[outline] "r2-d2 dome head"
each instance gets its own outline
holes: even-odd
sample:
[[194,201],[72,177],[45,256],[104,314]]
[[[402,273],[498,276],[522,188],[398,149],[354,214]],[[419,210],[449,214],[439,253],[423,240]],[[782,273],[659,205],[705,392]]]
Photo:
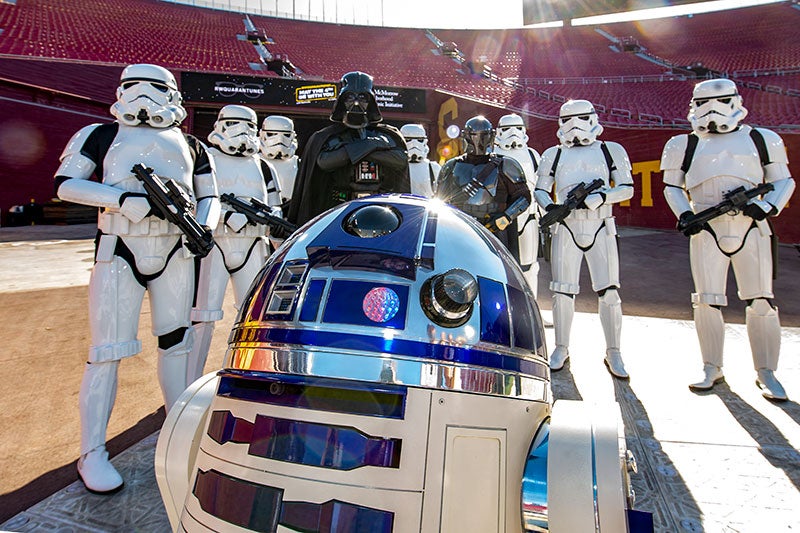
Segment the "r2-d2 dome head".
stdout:
[[734,82],[727,79],[715,79],[703,81],[697,84],[694,89],[688,118],[695,133],[699,134],[712,133],[725,133],[735,130],[738,125],[747,115],[747,111],[742,104],[742,99]]
[[218,148],[223,152],[230,155],[238,155],[251,156],[259,151],[259,140],[257,134],[257,115],[253,110],[247,107],[238,105],[229,105],[222,108],[215,123],[213,131],[209,134],[208,139],[210,143]]
[[280,373],[380,383],[400,383],[427,388],[458,390],[497,396],[529,396],[541,399],[549,377],[542,322],[529,287],[514,257],[473,218],[443,203],[409,195],[393,194],[353,200],[323,213],[293,234],[270,258],[251,286],[230,337],[225,369],[251,374]]
[[586,146],[592,144],[602,132],[603,128],[599,123],[597,114],[592,103],[586,100],[569,100],[561,106],[559,114],[559,127],[557,135],[565,147],[578,146]]
[[182,98],[177,86],[175,78],[169,71],[162,67],[150,64],[134,64],[126,67],[121,74],[120,85],[116,91],[117,100],[111,107],[110,112],[119,122],[128,126],[136,126],[145,124],[157,128],[166,128],[179,124],[187,115],[185,110],[182,106]]
[[423,126],[419,124],[406,124],[401,127],[400,131],[406,143],[409,162],[417,162],[425,160],[429,152],[429,146],[426,132]]
[[494,143],[502,149],[507,150],[518,149],[527,147],[528,137],[523,119],[520,115],[514,113],[502,116],[498,122]]
[[330,117],[332,121],[344,123],[346,126],[357,129],[365,127],[369,124],[377,123],[382,121],[382,116],[379,110],[373,84],[373,77],[363,72],[355,71],[344,75],[341,80],[341,89]]
[[461,134],[461,135],[466,144],[466,150],[467,154],[480,156],[488,153],[494,138],[494,130],[490,121],[481,115],[468,119]]
[[265,117],[259,135],[261,146],[261,153],[266,159],[275,160],[279,160],[288,159],[294,156],[298,146],[296,134],[293,121],[287,117],[276,115]]

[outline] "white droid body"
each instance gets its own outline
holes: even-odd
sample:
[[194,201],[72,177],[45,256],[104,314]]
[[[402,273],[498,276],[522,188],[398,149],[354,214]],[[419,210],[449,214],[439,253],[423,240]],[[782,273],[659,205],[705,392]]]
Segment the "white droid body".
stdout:
[[[215,321],[223,318],[222,308],[228,280],[232,281],[234,292],[234,305],[238,310],[252,281],[263,266],[269,254],[269,247],[264,238],[270,233],[266,226],[249,222],[246,216],[222,201],[223,213],[213,233],[216,246],[201,262],[192,317],[195,333],[195,340],[189,367],[189,382],[193,382],[202,375],[213,335]],[[248,202],[252,199],[272,207],[272,215],[280,217],[280,194],[270,167],[258,154],[258,139],[256,135],[256,114],[247,107],[231,105],[224,107],[209,139],[214,146],[209,150],[215,163],[219,193],[231,195]]]
[[418,532],[626,531],[626,509],[631,503],[618,407],[605,408],[600,419],[580,402],[552,402],[543,329],[535,302],[520,270],[504,246],[472,218],[439,202],[408,195],[386,195],[354,200],[331,209],[291,236],[271,258],[254,282],[230,336],[223,370],[196,381],[165,421],[156,450],[156,475],[172,527],[189,531],[249,530],[253,531]]
[[[536,174],[540,160],[540,155],[533,149],[528,146],[528,138],[522,117],[516,114],[502,116],[498,122],[493,152],[499,155],[515,159],[523,169],[530,190],[534,192],[536,184]],[[532,201],[530,206],[517,220],[517,226],[519,237],[519,248],[520,264],[527,280],[534,293],[534,297],[538,297],[538,278],[539,266],[537,261],[539,246],[539,229],[538,218],[539,206]]]
[[537,173],[538,177],[534,197],[544,210],[549,211],[554,203],[563,205],[574,188],[601,179],[602,186],[587,196],[583,204],[569,213],[564,220],[551,226],[552,240],[551,263],[552,267],[553,315],[556,343],[550,364],[554,371],[562,368],[568,357],[569,336],[574,313],[574,296],[580,292],[579,279],[582,260],[586,259],[592,282],[592,289],[598,293],[598,310],[607,345],[605,363],[613,375],[624,379],[628,377],[620,356],[620,342],[622,311],[619,295],[619,263],[616,239],[617,232],[611,205],[629,199],[634,195],[630,161],[623,147],[617,143],[600,141],[595,138],[603,129],[596,121],[596,115],[590,102],[577,100],[562,105],[559,134],[563,144],[545,150]]
[[[118,363],[121,359],[138,354],[142,344],[137,338],[140,311],[145,291],[149,292],[153,335],[158,336],[158,375],[167,411],[187,386],[187,365],[192,343],[190,315],[194,284],[194,259],[184,244],[179,227],[152,214],[154,206],[132,169],[139,164],[152,169],[158,178],[171,181],[184,200],[197,206],[193,214],[199,227],[215,226],[219,216],[219,205],[213,167],[204,146],[196,139],[181,132],[178,125],[185,115],[175,80],[171,73],[157,65],[129,65],[123,71],[116,101],[111,110],[117,122],[85,127],[74,135],[63,152],[56,177],[60,199],[102,208],[98,220],[99,236],[89,288],[89,318],[92,339],[80,393],[82,436],[78,471],[88,490],[101,493],[112,492],[122,487],[122,479],[110,463],[105,448],[106,428],[116,395]],[[96,173],[100,182],[89,180]]]
[[664,148],[661,164],[664,173],[665,197],[672,210],[682,223],[696,214],[722,203],[730,192],[739,189],[747,191],[766,183],[773,189],[751,199],[744,206],[683,230],[690,238],[690,259],[695,288],[692,298],[695,322],[704,365],[704,379],[689,386],[693,390],[707,390],[723,379],[722,367],[724,336],[724,324],[720,306],[727,305],[726,289],[728,268],[732,264],[740,299],[747,301],[746,321],[758,383],[766,398],[785,401],[787,395],[773,374],[777,368],[780,345],[780,326],[777,308],[772,305],[772,276],[771,229],[765,218],[778,215],[788,201],[796,185],[789,172],[786,152],[781,138],[772,131],[738,124],[747,115],[735,84],[728,80],[708,80],[695,86],[689,117],[695,133],[673,137]]

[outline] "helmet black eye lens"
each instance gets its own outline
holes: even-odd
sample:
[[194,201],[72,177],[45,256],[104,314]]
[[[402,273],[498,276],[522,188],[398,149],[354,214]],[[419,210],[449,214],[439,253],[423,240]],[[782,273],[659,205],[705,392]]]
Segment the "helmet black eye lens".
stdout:
[[723,98],[719,99],[720,102],[724,104],[728,104],[730,103],[732,99],[729,97],[725,98]]
[[591,118],[590,117],[589,115],[581,115],[579,118],[580,120],[587,121]]
[[702,106],[706,104],[709,100],[707,99],[697,99],[699,100],[695,100],[696,107],[697,106]]
[[121,87],[125,90],[126,90],[136,85],[139,82],[125,82],[121,84]]
[[163,93],[165,93],[168,91],[168,87],[164,84],[156,83],[151,82],[151,86],[152,86],[159,91]]

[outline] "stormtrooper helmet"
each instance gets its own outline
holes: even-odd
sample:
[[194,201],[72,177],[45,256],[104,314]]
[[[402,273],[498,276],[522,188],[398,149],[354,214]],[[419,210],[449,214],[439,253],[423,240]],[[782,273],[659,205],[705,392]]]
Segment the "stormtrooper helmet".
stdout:
[[134,64],[126,67],[121,74],[120,84],[116,92],[117,100],[110,109],[111,113],[119,122],[128,126],[136,126],[144,124],[157,128],[168,128],[180,123],[186,116],[186,112],[182,105],[182,98],[177,86],[175,78],[169,71],[162,67],[150,64]]
[[288,159],[295,155],[298,146],[296,133],[294,130],[294,124],[292,120],[283,116],[273,115],[265,118],[262,125],[259,135],[262,155],[267,159],[276,160]]
[[712,133],[725,133],[735,130],[738,125],[747,115],[747,111],[742,104],[742,98],[739,94],[735,83],[727,79],[714,79],[700,82],[694,88],[688,118],[695,133],[699,134]]
[[461,134],[461,135],[466,144],[466,152],[470,155],[483,155],[487,154],[492,144],[494,137],[494,130],[490,121],[481,115],[468,119]]
[[423,161],[427,156],[429,152],[428,140],[424,127],[419,124],[406,124],[401,127],[400,131],[406,142],[409,162],[416,162]]
[[518,149],[527,147],[528,137],[523,119],[520,115],[514,113],[502,116],[498,122],[495,140],[495,145],[504,150]]
[[225,153],[232,155],[244,155],[249,156],[258,152],[259,144],[257,133],[257,115],[253,110],[247,107],[238,105],[227,105],[221,109],[213,130],[208,137],[209,142]]
[[561,106],[559,114],[559,127],[557,135],[565,147],[585,145],[586,146],[592,144],[602,132],[603,128],[599,123],[597,114],[592,103],[586,100],[569,100]]

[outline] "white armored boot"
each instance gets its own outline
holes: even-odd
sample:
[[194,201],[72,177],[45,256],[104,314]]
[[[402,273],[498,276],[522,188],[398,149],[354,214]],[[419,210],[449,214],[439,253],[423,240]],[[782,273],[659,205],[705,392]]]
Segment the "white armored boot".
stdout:
[[696,392],[701,391],[706,391],[712,389],[714,385],[725,381],[725,379],[721,367],[715,365],[710,363],[705,363],[703,368],[704,376],[702,380],[698,382],[689,385],[689,389]]
[[194,331],[193,336],[193,343],[187,366],[187,386],[191,384],[202,376],[213,337],[216,323],[212,321],[204,322],[195,323],[192,327]]
[[573,296],[556,292],[553,296],[553,316],[555,339],[556,347],[550,355],[550,369],[556,371],[562,369],[569,357],[568,345],[571,326],[574,315],[574,301]]
[[775,401],[787,401],[787,395],[781,384],[773,374],[778,364],[780,348],[780,323],[777,309],[771,306],[768,300],[759,297],[746,307],[746,325],[755,367],[757,371],[756,385],[762,390],[762,394],[765,398]]
[[761,368],[757,370],[757,377],[756,384],[762,391],[763,396],[768,399],[781,402],[787,400],[788,398],[784,389],[781,384],[774,375],[772,370],[765,368]]
[[725,381],[722,370],[724,337],[724,323],[721,310],[706,303],[696,303],[694,310],[694,319],[704,365],[703,369],[704,375],[702,380],[689,385],[689,389],[695,392],[711,390],[715,384]]
[[598,312],[602,328],[603,328],[607,348],[604,363],[611,374],[615,377],[625,380],[630,379],[624,365],[619,348],[621,337],[621,324],[622,320],[621,301],[617,290],[612,288],[605,291],[598,299]]
[[118,360],[109,362],[87,363],[81,386],[79,399],[81,418],[81,455],[77,463],[78,474],[89,492],[101,494],[111,494],[121,489],[124,483],[121,476],[110,462],[105,446],[106,431],[116,392]]
[[166,349],[158,348],[158,378],[165,404],[165,409],[167,413],[187,387],[188,367],[193,337],[193,328],[187,328],[183,341],[178,344]]

